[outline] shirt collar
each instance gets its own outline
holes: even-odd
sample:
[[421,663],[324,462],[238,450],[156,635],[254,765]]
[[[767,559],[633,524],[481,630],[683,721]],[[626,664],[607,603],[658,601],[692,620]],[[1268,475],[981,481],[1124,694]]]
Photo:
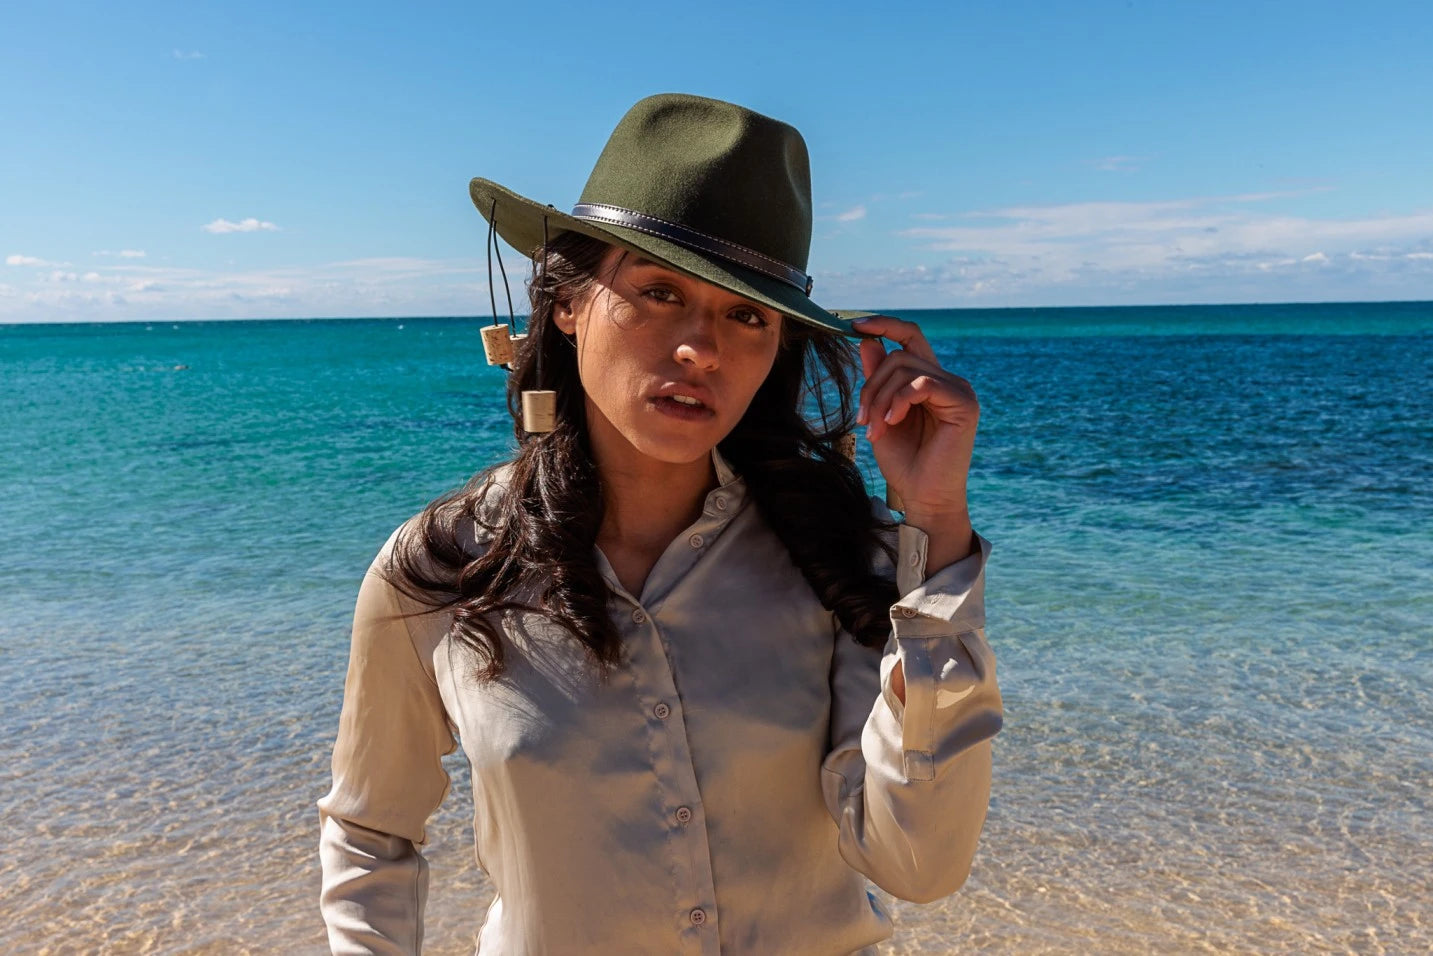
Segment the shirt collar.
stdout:
[[724,487],[740,480],[739,476],[734,472],[730,465],[717,448],[713,447],[711,456],[719,486]]
[[719,485],[706,494],[702,514],[666,550],[651,570],[639,596],[630,595],[621,585],[610,563],[599,547],[593,547],[599,571],[613,591],[637,604],[653,605],[662,599],[690,569],[704,551],[742,509],[746,501],[746,483],[714,447],[710,456]]
[[743,478],[735,472],[723,455],[714,447],[711,454],[711,458],[718,483],[718,487],[709,492],[705,499],[703,511],[708,518],[716,519],[719,525],[723,525],[740,510],[746,499],[746,486]]

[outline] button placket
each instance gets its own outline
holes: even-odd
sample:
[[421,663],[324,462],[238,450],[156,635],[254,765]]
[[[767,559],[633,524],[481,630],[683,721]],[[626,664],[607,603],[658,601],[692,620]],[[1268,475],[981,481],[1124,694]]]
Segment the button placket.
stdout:
[[[664,627],[652,613],[636,607],[629,613],[634,619],[639,610],[646,616],[645,625],[634,629],[629,658],[636,680],[635,690],[645,698],[646,733],[650,735],[654,773],[666,803],[665,819],[668,830],[665,846],[685,898],[691,901],[714,899],[715,891],[707,833],[696,812],[701,793],[689,744],[676,679],[676,671]],[[713,944],[718,917],[714,910],[699,905],[686,913],[693,944],[700,938],[699,950],[706,953]],[[659,594],[648,603],[658,604],[664,598]],[[688,549],[685,553],[697,559],[698,553]]]

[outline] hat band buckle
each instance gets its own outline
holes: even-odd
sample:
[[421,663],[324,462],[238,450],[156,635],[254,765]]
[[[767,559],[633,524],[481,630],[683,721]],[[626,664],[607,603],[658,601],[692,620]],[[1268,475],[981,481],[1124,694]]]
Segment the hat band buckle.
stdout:
[[616,225],[647,233],[688,248],[722,258],[782,282],[799,290],[809,297],[814,286],[812,277],[786,263],[741,245],[653,216],[613,205],[597,203],[579,203],[573,207],[571,215],[580,220]]

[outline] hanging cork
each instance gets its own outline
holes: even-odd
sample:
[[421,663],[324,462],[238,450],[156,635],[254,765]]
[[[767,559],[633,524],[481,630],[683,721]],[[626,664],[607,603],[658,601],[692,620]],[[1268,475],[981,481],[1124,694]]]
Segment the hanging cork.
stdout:
[[857,440],[854,431],[842,435],[837,439],[836,448],[848,459],[854,462],[856,458],[857,450]]
[[530,390],[522,392],[522,409],[524,430],[529,433],[544,433],[553,431],[555,426],[556,400],[556,392],[549,390]]
[[521,354],[529,335],[525,332],[511,335],[510,342],[514,359]]
[[481,331],[484,350],[488,365],[503,365],[511,363],[514,355],[512,340],[508,326],[500,323],[483,327]]
[[894,511],[904,511],[904,503],[896,490],[888,484],[886,491],[886,502],[888,507]]

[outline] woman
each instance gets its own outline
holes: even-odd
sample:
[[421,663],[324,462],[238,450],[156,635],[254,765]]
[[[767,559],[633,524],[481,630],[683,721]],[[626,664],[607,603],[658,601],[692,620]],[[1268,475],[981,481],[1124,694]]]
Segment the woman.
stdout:
[[[988,802],[991,738],[1002,720],[992,654],[983,636],[983,568],[989,545],[971,531],[964,493],[979,406],[967,382],[942,369],[917,325],[884,316],[853,320],[816,307],[805,268],[811,221],[806,146],[794,128],[725,102],[666,94],[638,102],[616,128],[571,216],[475,178],[470,194],[495,231],[535,260],[528,334],[513,360],[508,402],[516,420],[521,392],[556,392],[556,427],[519,435],[517,457],[426,508],[392,535],[360,587],[331,791],[321,802],[322,908],[335,952],[411,952],[420,949],[427,869],[417,849],[449,783],[439,761],[458,737],[472,766],[477,856],[497,890],[478,939],[482,953],[848,953],[868,947],[892,931],[865,878],[899,897],[925,902],[953,892],[966,878]],[[853,424],[848,398],[856,351],[838,332],[859,335],[864,382],[854,423],[866,426],[878,466],[905,504],[903,522],[866,495],[858,470],[837,448]],[[812,423],[804,413],[817,385],[841,396]]]

